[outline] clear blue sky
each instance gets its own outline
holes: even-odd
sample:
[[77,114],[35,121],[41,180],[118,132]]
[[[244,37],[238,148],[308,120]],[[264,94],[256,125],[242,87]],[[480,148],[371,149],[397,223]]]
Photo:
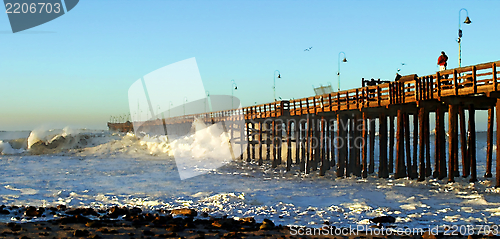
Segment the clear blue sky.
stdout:
[[[500,1],[263,1],[251,0],[229,1],[197,1],[83,0],[70,12],[46,24],[16,34],[12,34],[6,12],[0,15],[0,130],[32,129],[45,125],[61,127],[66,125],[91,128],[105,128],[110,115],[128,114],[127,91],[131,84],[143,76],[159,68],[195,56],[206,89],[212,94],[231,94],[231,78],[239,85],[235,95],[241,99],[244,106],[272,101],[273,71],[280,70],[282,78],[277,80],[276,95],[285,98],[299,98],[314,95],[312,85],[337,84],[337,59],[340,51],[345,51],[348,62],[341,65],[342,89],[359,87],[361,78],[393,79],[397,69],[404,63],[401,73],[427,75],[437,71],[436,61],[441,51],[446,51],[449,57],[449,68],[458,67],[458,45],[456,41],[458,28],[458,13],[461,8],[466,8],[472,21],[471,25],[463,25],[462,64],[469,65],[500,60],[499,33],[498,29]],[[484,115],[478,115],[478,120],[484,120]],[[311,52],[303,50],[312,46]]]

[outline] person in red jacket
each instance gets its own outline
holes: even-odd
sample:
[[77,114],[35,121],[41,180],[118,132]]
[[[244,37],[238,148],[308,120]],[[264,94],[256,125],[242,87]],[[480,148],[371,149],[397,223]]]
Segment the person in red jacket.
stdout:
[[[447,56],[444,51],[442,51],[440,56],[439,56],[437,64],[439,65],[439,70],[442,71],[446,70],[448,57]],[[448,75],[444,75],[443,77],[444,79],[448,79]]]
[[444,51],[442,51],[440,56],[439,56],[437,64],[439,65],[440,72],[441,71],[446,70],[447,62],[448,58]]

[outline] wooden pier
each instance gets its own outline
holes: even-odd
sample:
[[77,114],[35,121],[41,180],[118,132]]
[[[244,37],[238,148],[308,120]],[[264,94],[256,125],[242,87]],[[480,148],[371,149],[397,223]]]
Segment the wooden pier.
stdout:
[[[498,67],[500,61],[487,63],[442,71],[426,76],[408,75],[402,77],[397,81],[321,95],[287,101],[279,101],[237,109],[176,117],[161,121],[144,122],[144,125],[157,125],[163,122],[170,124],[191,124],[197,117],[211,123],[223,122],[230,129],[239,131],[246,139],[246,145],[241,158],[249,161],[254,160],[260,164],[269,161],[273,168],[285,163],[287,170],[291,170],[292,165],[297,165],[301,172],[308,173],[316,171],[323,176],[327,170],[336,170],[337,177],[348,177],[352,175],[363,177],[376,173],[378,177],[388,178],[391,173],[396,178],[407,177],[421,181],[430,176],[453,182],[455,177],[470,177],[471,183],[477,180],[475,125],[475,110],[488,110],[486,169],[485,177],[492,177],[493,143],[493,128],[496,108],[497,132],[500,131],[500,92],[498,78]],[[500,164],[497,159],[496,169],[496,186],[500,187]],[[496,159],[500,158],[500,134],[496,133],[497,141]],[[231,122],[244,119],[245,127],[233,127]],[[431,154],[430,137],[433,131],[435,138],[434,153]],[[430,129],[430,113],[434,113],[436,125],[434,129]],[[379,157],[375,158],[375,138],[378,134],[378,144]],[[445,120],[448,126],[446,133]],[[467,110],[468,118],[464,117]]]

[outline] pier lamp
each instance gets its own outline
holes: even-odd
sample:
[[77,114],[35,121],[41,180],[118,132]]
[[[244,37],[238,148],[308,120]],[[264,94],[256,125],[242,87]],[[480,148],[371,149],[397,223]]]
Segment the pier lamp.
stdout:
[[171,100],[170,102],[169,100],[169,111],[168,115],[169,119],[170,117],[171,106],[173,105]]
[[462,35],[461,24],[461,13],[463,9],[465,11],[467,15],[465,20],[464,23],[466,24],[470,24],[471,22],[471,21],[468,15],[468,11],[464,8],[463,8],[459,10],[459,23],[458,36],[458,40],[457,40],[459,47],[459,57],[458,55],[459,63],[459,67],[461,67],[461,39]]
[[345,62],[343,63],[347,62],[346,56],[344,52],[339,52],[338,57],[338,73],[337,71],[338,79],[338,91],[340,91],[340,61],[341,63],[340,58],[341,54],[343,54],[344,58],[343,58],[342,62]]
[[[280,76],[280,72],[279,70],[275,70],[274,73],[273,89],[273,98],[275,102],[276,100],[276,96],[275,91],[276,87],[274,86],[276,86],[275,82],[276,78],[281,78]],[[278,74],[276,77],[276,72],[278,72]]]
[[234,102],[234,90],[237,90],[237,85],[234,80],[234,79],[231,80],[232,84],[232,96],[231,101],[232,99],[232,106],[231,104],[232,108],[230,109],[234,109],[233,100]]
[[183,114],[184,113],[185,116],[185,106],[187,102],[187,97],[184,97],[183,112],[184,110]]
[[205,103],[205,112],[207,112],[207,109],[206,108],[208,103],[208,99],[210,96],[210,95],[209,91],[206,91],[205,94],[206,94]]

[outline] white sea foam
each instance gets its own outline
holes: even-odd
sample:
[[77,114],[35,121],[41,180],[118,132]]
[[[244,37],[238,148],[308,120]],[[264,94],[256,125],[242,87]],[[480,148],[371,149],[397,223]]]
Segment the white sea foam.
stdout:
[[[192,207],[213,215],[229,215],[237,217],[253,216],[258,220],[269,218],[280,224],[321,226],[324,221],[328,221],[333,225],[342,226],[369,223],[369,218],[384,215],[391,215],[397,218],[396,224],[411,227],[426,227],[430,225],[439,225],[443,222],[459,225],[496,223],[500,214],[500,190],[494,188],[494,182],[482,177],[485,166],[485,140],[478,136],[477,153],[479,183],[469,183],[467,178],[456,178],[457,182],[449,184],[445,180],[441,181],[430,178],[423,182],[405,179],[378,179],[373,175],[366,179],[350,178],[337,180],[333,168],[323,177],[318,177],[316,172],[306,175],[300,174],[296,165],[288,173],[282,165],[276,168],[238,161],[231,162],[231,154],[217,149],[219,145],[227,144],[227,136],[220,127],[199,125],[194,135],[176,138],[161,136],[141,135],[139,139],[133,134],[63,130],[33,133],[30,139],[49,145],[65,136],[64,148],[54,153],[32,155],[28,152],[20,155],[0,155],[0,179],[0,200],[6,205],[51,205],[64,204],[70,206],[90,205],[94,207],[108,207],[113,205],[138,206],[148,209]],[[203,161],[215,163],[219,160],[228,162],[224,166],[213,170],[206,170],[206,174],[180,181],[178,158],[198,162]],[[9,221],[11,216],[0,216],[0,221]]]

